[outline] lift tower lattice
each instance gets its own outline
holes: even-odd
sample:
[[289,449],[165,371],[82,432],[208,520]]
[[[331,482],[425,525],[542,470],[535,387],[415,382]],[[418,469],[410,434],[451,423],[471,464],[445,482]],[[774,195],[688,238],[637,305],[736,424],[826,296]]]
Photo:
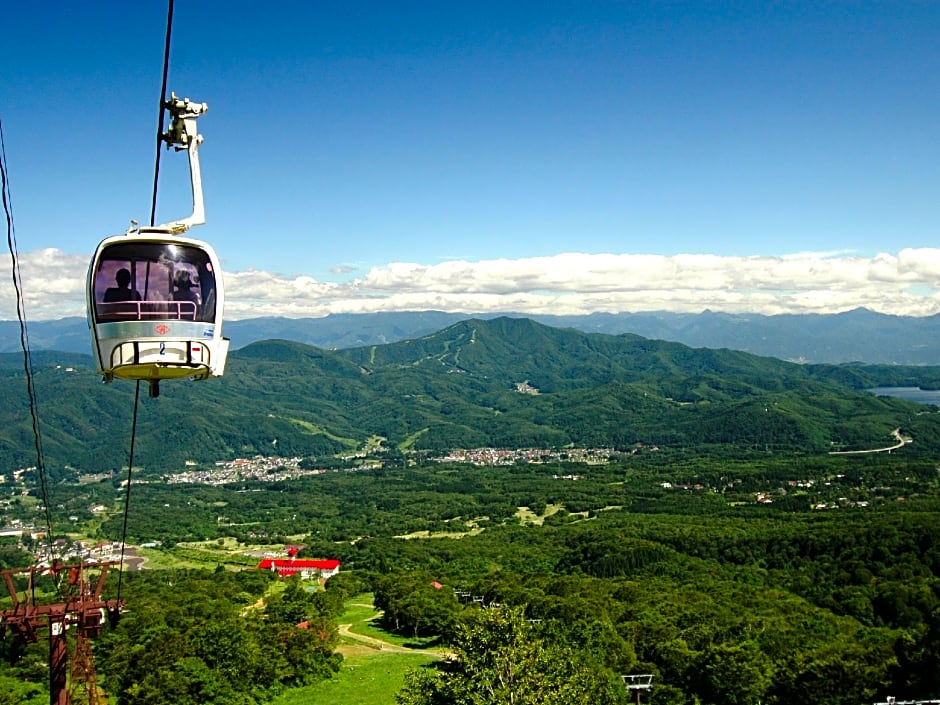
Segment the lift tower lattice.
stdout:
[[[0,612],[0,636],[10,631],[28,643],[38,642],[40,629],[49,629],[50,705],[98,705],[99,701],[95,669],[90,640],[100,635],[107,614],[118,616],[124,600],[104,600],[101,595],[111,562],[95,563],[3,570],[1,574],[14,607]],[[50,604],[38,604],[36,597],[37,578],[50,575],[60,586],[61,602]],[[67,640],[68,627],[75,627],[76,644],[70,661]],[[26,575],[26,587],[21,597],[16,588],[15,577]],[[86,573],[93,570],[99,571],[93,585]]]

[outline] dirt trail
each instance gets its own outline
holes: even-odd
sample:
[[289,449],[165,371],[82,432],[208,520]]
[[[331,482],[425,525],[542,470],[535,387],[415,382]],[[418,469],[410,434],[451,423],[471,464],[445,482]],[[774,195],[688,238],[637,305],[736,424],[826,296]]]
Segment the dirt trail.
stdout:
[[[391,642],[375,637],[358,634],[351,631],[352,623],[338,625],[338,633],[343,636],[366,645],[377,650],[391,653],[412,654],[417,654],[431,656],[437,658],[445,658],[447,654],[441,651],[414,649],[400,646]],[[368,622],[381,614],[377,613],[360,621]]]

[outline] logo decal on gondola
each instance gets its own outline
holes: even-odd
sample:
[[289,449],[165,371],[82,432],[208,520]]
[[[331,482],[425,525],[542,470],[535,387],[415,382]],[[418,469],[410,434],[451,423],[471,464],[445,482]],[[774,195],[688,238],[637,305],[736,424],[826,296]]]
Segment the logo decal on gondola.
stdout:
[[154,326],[154,333],[158,335],[167,335],[170,331],[170,327],[167,325],[162,323]]

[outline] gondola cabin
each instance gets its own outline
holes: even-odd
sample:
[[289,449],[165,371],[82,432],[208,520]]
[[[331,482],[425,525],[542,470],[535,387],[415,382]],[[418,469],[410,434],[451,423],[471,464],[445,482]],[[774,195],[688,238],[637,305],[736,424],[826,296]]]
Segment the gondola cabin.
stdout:
[[222,335],[223,286],[219,261],[213,249],[202,241],[175,235],[162,229],[143,229],[108,238],[100,243],[89,268],[87,288],[87,308],[97,368],[107,382],[117,378],[151,381],[151,395],[159,394],[159,380],[185,378],[203,379],[223,375],[229,343]]
[[221,266],[215,252],[207,243],[183,235],[193,226],[204,224],[205,218],[198,153],[202,137],[197,132],[196,119],[207,111],[207,105],[172,95],[162,106],[171,114],[172,123],[160,139],[178,151],[188,151],[194,210],[190,216],[164,225],[130,229],[123,235],[106,238],[98,246],[87,272],[87,313],[96,365],[106,382],[116,378],[149,381],[151,397],[158,396],[160,380],[185,378],[202,379],[223,374],[230,341],[222,337],[223,287]]

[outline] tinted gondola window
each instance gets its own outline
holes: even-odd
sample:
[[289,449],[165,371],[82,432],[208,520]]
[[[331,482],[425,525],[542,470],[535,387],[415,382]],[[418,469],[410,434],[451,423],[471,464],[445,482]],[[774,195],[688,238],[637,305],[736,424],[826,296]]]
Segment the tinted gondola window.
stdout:
[[180,320],[214,322],[216,312],[216,285],[215,274],[208,254],[198,247],[172,243],[129,242],[112,244],[101,253],[94,278],[95,319],[100,322],[138,320]]

